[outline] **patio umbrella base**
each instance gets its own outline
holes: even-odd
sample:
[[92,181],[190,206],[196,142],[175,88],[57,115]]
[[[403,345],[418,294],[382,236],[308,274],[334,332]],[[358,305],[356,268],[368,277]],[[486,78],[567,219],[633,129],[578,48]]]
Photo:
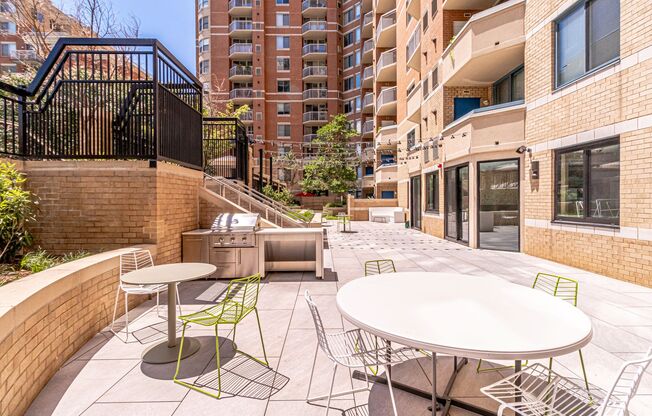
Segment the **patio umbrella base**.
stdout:
[[[150,347],[143,352],[142,357],[143,362],[151,364],[163,364],[175,362],[179,359],[179,350],[181,342],[181,338],[177,338],[175,347],[169,348],[167,340]],[[196,353],[200,347],[200,343],[196,339],[189,337],[185,337],[181,359],[184,359]]]

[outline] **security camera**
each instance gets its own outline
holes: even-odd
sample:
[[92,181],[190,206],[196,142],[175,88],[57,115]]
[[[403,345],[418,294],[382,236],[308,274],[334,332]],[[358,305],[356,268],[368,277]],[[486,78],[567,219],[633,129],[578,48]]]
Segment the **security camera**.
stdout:
[[529,154],[531,151],[531,149],[525,146],[520,146],[520,147],[516,149],[516,153],[521,154],[525,153],[527,151]]

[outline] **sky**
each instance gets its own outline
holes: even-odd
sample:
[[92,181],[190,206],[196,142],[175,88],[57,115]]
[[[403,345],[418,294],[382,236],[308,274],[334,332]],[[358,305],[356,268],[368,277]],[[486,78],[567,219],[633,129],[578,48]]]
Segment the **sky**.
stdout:
[[[194,0],[105,0],[112,3],[114,11],[123,19],[128,19],[132,14],[140,20],[140,38],[155,38],[161,41],[191,72],[195,73],[195,14]],[[74,0],[54,0],[55,4],[62,5],[64,10],[69,12],[74,5]]]

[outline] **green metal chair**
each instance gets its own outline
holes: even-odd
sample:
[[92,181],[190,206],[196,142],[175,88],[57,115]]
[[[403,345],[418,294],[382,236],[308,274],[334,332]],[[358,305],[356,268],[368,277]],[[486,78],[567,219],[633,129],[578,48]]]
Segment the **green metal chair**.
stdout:
[[[533,283],[532,288],[536,290],[540,290],[551,295],[568,302],[576,307],[578,295],[579,287],[578,281],[568,278],[556,275],[539,272]],[[584,380],[588,392],[589,386],[582,351],[578,349]],[[481,369],[482,360],[479,360],[477,368],[477,372],[495,371],[506,368],[512,368],[513,366],[485,369]],[[549,358],[549,370],[552,371],[553,358]],[[526,361],[525,366],[528,366]]]
[[[237,351],[264,365],[269,366],[264,344],[258,311],[256,307],[259,291],[261,278],[260,273],[246,277],[232,280],[224,293],[223,299],[210,308],[198,312],[178,317],[183,323],[183,328],[176,370],[173,380],[176,383],[218,399],[221,395],[221,378],[218,325],[233,325],[233,343]],[[179,373],[186,327],[190,323],[205,326],[214,326],[215,328],[218,393],[214,394],[190,383],[177,379]],[[237,325],[252,311],[255,312],[265,361],[256,358],[238,349],[235,343]]]
[[396,269],[393,260],[389,259],[380,259],[378,260],[373,260],[365,262],[365,276],[369,276],[374,275],[385,273],[395,273]]

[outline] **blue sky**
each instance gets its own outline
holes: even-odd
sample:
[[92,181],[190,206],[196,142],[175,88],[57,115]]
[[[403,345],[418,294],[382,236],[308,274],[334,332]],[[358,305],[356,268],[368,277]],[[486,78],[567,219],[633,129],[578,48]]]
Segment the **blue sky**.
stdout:
[[[141,23],[141,38],[157,38],[183,63],[195,74],[195,35],[194,0],[106,0],[112,2],[114,11],[122,18],[127,19],[131,13],[139,18]],[[55,0],[55,4],[62,4],[65,10],[69,11],[75,0]]]

